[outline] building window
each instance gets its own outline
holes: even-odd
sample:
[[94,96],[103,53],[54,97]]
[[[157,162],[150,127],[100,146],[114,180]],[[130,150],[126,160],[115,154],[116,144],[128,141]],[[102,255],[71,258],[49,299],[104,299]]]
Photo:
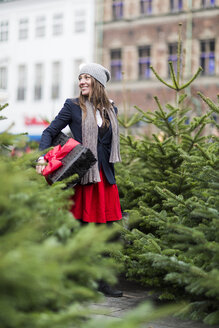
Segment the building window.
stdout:
[[36,20],[36,37],[44,37],[45,35],[46,25],[45,27],[46,21],[46,20],[44,16],[39,16],[41,17],[37,17]]
[[78,75],[80,67],[84,62],[85,64],[85,60],[81,58],[77,58],[79,59],[75,59],[73,63],[73,71],[74,69],[73,74],[74,78],[73,83],[73,93],[75,97],[80,93],[80,89],[78,83],[79,85]]
[[183,0],[170,0],[170,10],[171,12],[175,12],[182,11],[183,7]]
[[74,29],[75,33],[81,33],[86,31],[86,11],[82,10],[78,11],[75,12],[75,16]]
[[[168,45],[168,62],[172,61],[171,62],[173,63],[173,67],[176,75],[177,73],[177,56],[178,44],[176,43],[172,43]],[[170,69],[168,72],[168,76],[170,77]],[[169,69],[169,64],[168,67]]]
[[146,79],[150,78],[150,70],[151,60],[150,56],[151,50],[150,46],[142,46],[144,47],[139,47],[138,51],[139,59],[139,65],[138,63],[139,71],[139,78],[142,79]]
[[216,5],[216,1],[214,0],[201,0],[201,4],[202,8],[214,7]]
[[122,79],[122,62],[121,49],[114,49],[116,50],[111,50],[111,77],[113,81],[118,81]]
[[42,99],[43,81],[44,78],[43,73],[43,64],[36,64],[35,67],[35,78],[34,95],[34,100],[40,100]]
[[56,35],[61,35],[63,32],[63,15],[61,14],[57,14],[53,16],[53,35],[58,36]]
[[27,39],[28,37],[28,19],[21,19],[19,22],[19,38],[20,40]]
[[51,97],[53,99],[58,99],[60,95],[60,90],[61,72],[61,63],[59,62],[54,62],[52,66],[52,80]]
[[143,14],[151,14],[152,12],[152,0],[140,0],[140,13]]
[[26,65],[19,65],[18,68],[18,81],[17,96],[17,100],[21,101],[26,99],[27,80],[27,69]]
[[8,73],[7,67],[0,67],[0,89],[5,90],[7,89],[7,85]]
[[202,40],[204,41],[200,41],[200,64],[203,69],[202,75],[215,75],[215,40]]
[[8,33],[9,25],[8,21],[4,21],[0,23],[0,42],[3,42],[8,40]]
[[113,0],[112,7],[112,15],[114,20],[121,19],[123,16],[123,1]]

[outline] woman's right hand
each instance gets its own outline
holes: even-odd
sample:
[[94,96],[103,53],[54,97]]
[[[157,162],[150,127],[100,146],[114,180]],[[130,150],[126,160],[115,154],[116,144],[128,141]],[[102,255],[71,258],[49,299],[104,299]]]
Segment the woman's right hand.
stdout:
[[47,165],[43,165],[47,163],[47,161],[42,157],[40,157],[37,162],[36,168],[36,172],[39,174],[42,174],[43,171],[46,166]]

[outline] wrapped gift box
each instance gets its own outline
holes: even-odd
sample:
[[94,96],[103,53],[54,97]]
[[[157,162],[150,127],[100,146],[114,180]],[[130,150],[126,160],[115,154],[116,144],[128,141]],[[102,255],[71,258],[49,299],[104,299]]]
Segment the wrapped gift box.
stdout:
[[[60,181],[73,175],[76,174],[78,175],[78,178],[74,179],[69,183],[68,182],[68,187],[73,186],[78,183],[79,183],[81,179],[85,174],[97,161],[90,149],[87,148],[80,144],[77,144],[66,156],[61,159],[62,165],[56,170],[45,176],[48,182],[48,183],[52,184],[57,181]],[[55,146],[59,145],[64,146],[70,138],[68,136],[61,132],[53,141],[52,145]]]

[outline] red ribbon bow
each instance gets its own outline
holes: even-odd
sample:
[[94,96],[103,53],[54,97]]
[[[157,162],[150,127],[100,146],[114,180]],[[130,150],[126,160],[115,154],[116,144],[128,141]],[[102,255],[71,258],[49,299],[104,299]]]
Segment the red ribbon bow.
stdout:
[[61,161],[60,160],[66,156],[72,149],[80,143],[75,140],[72,138],[70,138],[66,143],[64,146],[58,145],[56,146],[48,152],[44,157],[48,162],[48,164],[43,171],[43,175],[45,176],[50,174],[51,173],[56,170],[63,165]]

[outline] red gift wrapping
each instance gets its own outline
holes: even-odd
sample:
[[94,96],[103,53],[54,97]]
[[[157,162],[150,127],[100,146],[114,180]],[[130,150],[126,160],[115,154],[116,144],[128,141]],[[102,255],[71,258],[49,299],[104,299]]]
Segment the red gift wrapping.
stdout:
[[60,160],[64,158],[68,153],[80,143],[75,140],[72,138],[70,138],[63,146],[59,145],[56,146],[47,153],[44,157],[48,162],[48,163],[44,170],[43,171],[43,175],[46,176],[53,172],[63,165],[61,161]]

